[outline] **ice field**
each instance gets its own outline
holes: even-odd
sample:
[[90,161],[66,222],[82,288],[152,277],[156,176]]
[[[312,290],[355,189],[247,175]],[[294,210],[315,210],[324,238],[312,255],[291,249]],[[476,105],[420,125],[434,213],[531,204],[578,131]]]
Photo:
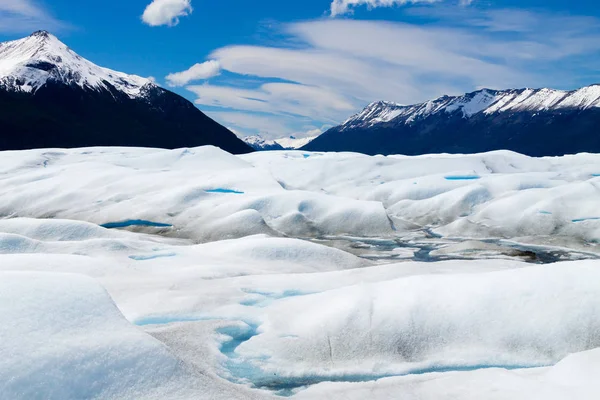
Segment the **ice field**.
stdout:
[[507,151],[473,155],[367,156],[352,153],[264,152],[236,157],[213,147],[174,150],[107,148],[0,152],[0,398],[13,399],[375,399],[596,399],[600,389],[600,184],[600,155],[584,154],[554,158],[531,158]]

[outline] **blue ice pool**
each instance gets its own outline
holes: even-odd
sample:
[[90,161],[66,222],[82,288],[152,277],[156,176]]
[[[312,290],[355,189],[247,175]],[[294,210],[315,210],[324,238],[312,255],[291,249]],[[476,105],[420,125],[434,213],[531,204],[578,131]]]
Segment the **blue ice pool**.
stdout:
[[165,325],[173,323],[182,322],[195,322],[200,321],[207,320],[207,318],[188,316],[149,316],[137,320],[133,322],[136,326],[159,325]]
[[163,228],[172,227],[172,225],[170,224],[156,222],[138,219],[128,220],[116,222],[111,222],[104,224],[100,225],[101,227],[109,229],[122,228],[134,226],[155,227],[159,227]]
[[262,296],[255,298],[245,300],[239,303],[244,306],[255,307],[265,307],[273,303],[274,301],[292,297],[306,296],[307,295],[313,294],[316,292],[305,292],[294,290],[287,290],[281,293],[273,293],[257,291],[249,289],[241,289],[246,293],[253,295]]
[[174,253],[161,253],[163,254],[145,255],[133,255],[128,257],[131,259],[137,261],[144,261],[156,259],[161,258],[165,258],[174,257],[177,255]]
[[240,191],[233,190],[231,189],[217,188],[215,189],[205,190],[205,192],[210,193],[230,194],[244,194],[244,192]]
[[455,372],[465,372],[489,369],[499,369],[512,370],[540,368],[550,366],[545,364],[535,365],[522,365],[482,364],[480,365],[468,365],[444,366],[410,370],[404,373],[394,374],[357,374],[337,375],[333,376],[310,374],[302,376],[283,377],[279,377],[275,375],[257,375],[256,369],[249,369],[250,380],[255,387],[272,390],[281,396],[290,396],[296,393],[296,390],[324,382],[346,382],[355,383],[376,381],[380,379],[412,375],[422,375],[432,373]]
[[589,217],[591,218],[587,218],[573,219],[572,222],[574,223],[578,223],[588,221],[595,221],[600,220],[600,217]]
[[461,181],[466,180],[464,181],[476,180],[481,179],[481,177],[477,175],[451,175],[449,176],[445,176],[445,179],[451,181]]

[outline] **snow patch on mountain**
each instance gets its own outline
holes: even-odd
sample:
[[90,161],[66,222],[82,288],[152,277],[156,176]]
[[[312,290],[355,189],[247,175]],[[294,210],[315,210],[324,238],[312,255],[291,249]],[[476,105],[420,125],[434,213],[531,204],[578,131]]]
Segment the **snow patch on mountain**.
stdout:
[[281,145],[285,149],[290,149],[288,150],[298,149],[306,145],[319,136],[318,136],[313,136],[302,138],[297,138],[294,136],[290,136],[286,138],[277,139],[276,142]]
[[556,90],[547,88],[539,89],[515,89],[498,91],[489,89],[485,89],[459,96],[445,96],[419,104],[409,105],[403,105],[386,101],[373,102],[363,110],[343,123],[340,129],[361,128],[371,127],[380,124],[413,124],[416,120],[439,114],[451,114],[461,111],[464,118],[470,118],[480,113],[489,114],[508,112],[538,112],[567,109],[579,109],[583,110],[600,106],[600,85],[594,85],[571,91]]
[[0,87],[9,90],[33,93],[51,81],[97,90],[100,89],[111,90],[111,86],[132,98],[143,96],[145,88],[155,86],[150,79],[129,75],[98,66],[86,60],[77,54],[53,35],[45,31],[38,31],[23,39],[8,42],[0,43]]
[[470,117],[486,109],[498,100],[497,94],[488,90],[484,90],[475,93],[473,96],[464,96],[460,98],[455,102],[446,107],[446,112],[450,113],[458,110],[462,110],[464,117]]
[[291,150],[298,149],[306,145],[316,138],[318,136],[312,136],[304,138],[297,138],[294,136],[273,140],[268,140],[257,135],[249,136],[243,138],[244,143],[245,142],[254,149],[259,151],[268,150]]
[[241,139],[247,144],[255,150],[261,151],[272,150],[285,150],[282,146],[275,141],[265,139],[257,135],[252,136],[248,136]]

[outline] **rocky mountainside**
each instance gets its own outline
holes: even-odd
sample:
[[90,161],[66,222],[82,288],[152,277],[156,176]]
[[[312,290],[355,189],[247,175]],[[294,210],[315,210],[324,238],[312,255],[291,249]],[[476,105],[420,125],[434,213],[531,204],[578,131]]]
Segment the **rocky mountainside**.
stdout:
[[39,31],[26,38],[0,44],[0,150],[11,150],[53,147],[69,148],[91,146],[130,146],[172,148],[213,145],[233,153],[247,153],[253,150],[227,129],[205,115],[186,99],[158,86],[148,79],[115,71],[98,66],[78,55],[54,36],[44,31]]
[[423,103],[407,106],[389,102],[375,102],[340,125],[331,129],[307,145],[302,149],[317,151],[353,151],[371,154],[401,154],[414,155],[428,153],[473,153],[504,149],[511,150],[533,156],[549,156],[585,152],[600,152],[600,85],[593,85],[573,91],[566,91],[547,89],[517,89],[501,91],[486,89],[456,97],[446,96]]
[[279,150],[293,150],[298,149],[306,145],[317,137],[313,136],[304,138],[296,138],[295,136],[291,136],[274,140],[267,140],[257,135],[252,136],[248,136],[243,139],[249,146],[258,151]]

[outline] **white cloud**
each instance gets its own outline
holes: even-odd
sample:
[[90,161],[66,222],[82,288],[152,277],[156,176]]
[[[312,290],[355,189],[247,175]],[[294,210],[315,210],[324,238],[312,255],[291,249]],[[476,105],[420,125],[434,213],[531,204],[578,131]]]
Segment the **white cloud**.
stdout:
[[56,32],[67,27],[67,25],[51,16],[48,12],[37,3],[32,0],[0,0],[0,32],[7,33],[19,33],[26,32],[30,33],[35,30],[44,29]]
[[239,137],[244,137],[258,135],[267,140],[272,140],[284,138],[288,139],[292,136],[297,139],[316,136],[333,126],[331,125],[325,125],[318,127],[312,124],[310,119],[296,116],[292,116],[281,114],[257,113],[234,111],[208,111],[205,113],[212,118],[219,121],[226,126]]
[[276,116],[250,113],[225,111],[220,111],[216,112],[206,112],[210,117],[219,121],[228,127],[232,127],[235,134],[240,137],[259,135],[265,139],[275,139],[285,135],[290,135],[295,130],[287,124],[291,121],[284,116]]
[[165,78],[170,86],[174,87],[183,86],[193,81],[209,79],[220,74],[221,68],[220,63],[214,60],[210,60],[203,63],[198,63],[185,71],[170,74]]
[[[368,6],[369,8],[386,7],[398,6],[407,4],[424,3],[435,3],[443,0],[334,0],[331,4],[331,16],[334,17],[345,14],[352,13],[352,8],[357,6],[364,5]],[[470,4],[471,0],[467,0]],[[466,1],[462,0],[460,1],[462,2]]]
[[[426,28],[407,24],[376,21],[330,20],[290,24],[286,32],[307,45],[302,48],[282,48],[251,46],[231,46],[219,49],[212,53],[210,57],[219,60],[223,69],[237,74],[280,79],[326,90],[337,95],[356,107],[360,107],[371,101],[386,99],[404,103],[423,101],[445,93],[456,93],[480,85],[495,87],[508,87],[522,84],[528,81],[526,72],[516,70],[508,65],[491,61],[479,54],[472,56],[468,47],[485,48],[491,41],[458,29]],[[316,91],[314,101],[320,101]],[[470,46],[460,45],[469,42]]]
[[[589,83],[600,78],[593,59],[600,51],[600,24],[597,19],[586,17],[560,17],[543,14],[511,10],[448,9],[438,11],[427,8],[419,18],[429,18],[434,22],[423,25],[393,22],[326,19],[284,25],[278,33],[283,39],[274,46],[228,46],[213,51],[209,58],[216,60],[228,74],[211,84],[187,87],[198,95],[197,104],[226,112],[230,122],[238,112],[245,123],[237,128],[247,134],[260,134],[271,139],[313,129],[322,125],[336,125],[372,101],[389,100],[410,105],[446,94],[455,95],[483,87],[494,88],[545,86],[567,88],[579,85],[577,76],[591,76]],[[249,117],[255,113],[261,117]]]
[[232,108],[238,110],[277,114],[293,115],[295,119],[301,117],[324,120],[334,122],[331,117],[346,115],[354,110],[355,106],[342,96],[323,88],[290,83],[277,83],[265,83],[257,89],[242,89],[234,87],[207,85],[188,86],[187,89],[197,94],[196,104],[214,107]]
[[191,4],[191,0],[153,0],[146,8],[142,16],[142,20],[147,24],[151,26],[162,26],[160,25],[174,26],[179,23],[179,18],[191,14],[193,10]]
[[0,0],[0,12],[7,13],[12,13],[18,15],[40,18],[44,17],[45,13],[40,7],[36,5],[30,0]]

